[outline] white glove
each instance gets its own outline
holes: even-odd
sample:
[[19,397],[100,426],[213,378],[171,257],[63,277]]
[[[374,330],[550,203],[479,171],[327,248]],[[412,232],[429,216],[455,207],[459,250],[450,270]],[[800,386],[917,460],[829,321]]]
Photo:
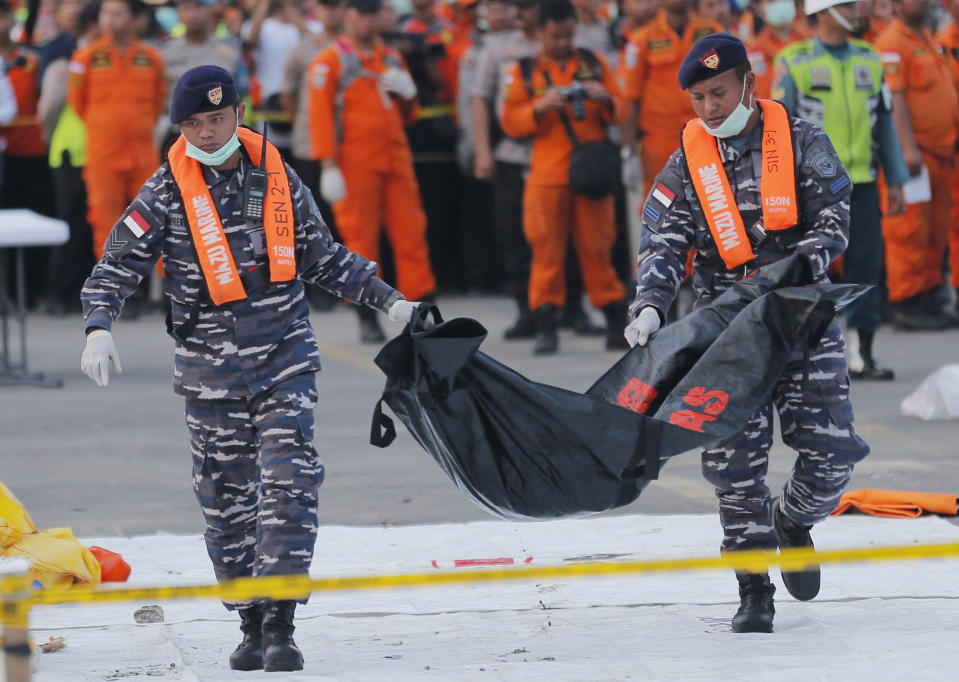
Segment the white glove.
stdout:
[[118,374],[122,372],[117,349],[114,340],[110,331],[99,329],[88,334],[86,338],[86,346],[81,357],[81,370],[101,387],[107,386],[109,379],[109,367],[111,362]]
[[[394,322],[400,322],[406,324],[411,322],[414,310],[422,303],[418,301],[411,302],[404,299],[400,299],[391,305],[387,313],[390,320]],[[423,319],[423,327],[428,330],[436,326],[432,311]]]
[[643,178],[642,166],[639,159],[636,155],[632,155],[622,163],[622,182],[624,187],[629,190],[638,190],[642,188]]
[[411,75],[406,71],[397,67],[391,67],[382,73],[379,79],[380,84],[386,91],[394,93],[406,100],[411,100],[417,96],[417,89]]
[[336,166],[330,166],[322,169],[320,181],[320,194],[331,206],[345,198],[347,194],[347,189],[341,170]]
[[650,336],[658,330],[661,325],[659,312],[653,306],[646,306],[641,310],[639,314],[624,330],[624,335],[631,348],[636,345],[645,346]]

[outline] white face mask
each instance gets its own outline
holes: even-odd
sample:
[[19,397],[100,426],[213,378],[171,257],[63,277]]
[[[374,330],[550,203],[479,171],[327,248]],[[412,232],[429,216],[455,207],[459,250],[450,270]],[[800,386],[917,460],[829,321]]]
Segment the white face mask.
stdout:
[[699,121],[703,128],[710,134],[718,138],[726,138],[733,137],[741,133],[745,127],[753,111],[752,104],[752,95],[750,95],[750,103],[749,107],[744,106],[742,102],[742,97],[745,96],[746,82],[746,77],[744,77],[743,90],[739,102],[734,110],[720,125],[714,128],[709,127],[705,122],[700,119]]
[[778,28],[787,26],[794,20],[796,13],[796,8],[793,0],[772,0],[764,6],[764,15],[767,22],[771,25]]
[[216,151],[211,153],[206,152],[192,144],[185,137],[186,145],[185,155],[209,166],[219,166],[226,162],[241,145],[237,135],[238,127],[237,121],[237,127],[233,135],[228,142],[227,142]]

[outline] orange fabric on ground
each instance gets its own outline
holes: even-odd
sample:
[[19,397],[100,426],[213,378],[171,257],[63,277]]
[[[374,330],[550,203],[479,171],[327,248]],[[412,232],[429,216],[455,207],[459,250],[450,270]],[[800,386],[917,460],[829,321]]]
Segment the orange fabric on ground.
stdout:
[[948,238],[948,228],[951,211],[951,196],[954,170],[952,160],[944,160],[922,150],[922,155],[929,172],[932,194],[932,201],[915,204],[907,204],[905,212],[896,216],[885,215],[882,222],[882,229],[885,243],[885,259],[889,297],[890,302],[898,302],[920,293],[928,291],[942,284],[941,266]]
[[774,58],[776,54],[790,43],[797,42],[805,39],[807,35],[790,28],[789,38],[785,40],[768,25],[748,43],[748,55],[752,69],[756,79],[755,98],[770,98],[774,69]]
[[955,159],[955,146],[959,132],[959,103],[948,64],[931,37],[914,32],[898,19],[893,19],[889,26],[877,39],[876,48],[881,54],[886,82],[892,91],[904,93],[917,144],[925,152],[950,160]]
[[84,122],[88,136],[87,159],[84,174],[88,195],[88,219],[93,230],[94,248],[97,258],[102,256],[104,243],[114,224],[145,182],[156,169],[158,162],[158,153],[153,140],[154,125],[164,110],[166,82],[163,73],[163,61],[159,52],[140,40],[134,38],[122,55],[109,37],[103,37],[74,53],[70,65],[70,80],[68,90],[68,102]]
[[917,518],[925,512],[935,514],[956,515],[958,511],[956,494],[930,493],[868,489],[845,492],[841,497],[839,506],[832,512],[833,516],[844,513],[854,507],[867,514],[883,517],[902,518]]
[[606,125],[615,121],[620,112],[621,102],[614,78],[606,62],[600,54],[595,55],[601,67],[602,74],[594,73],[590,65],[577,57],[571,57],[563,68],[556,62],[541,54],[535,57],[531,81],[532,94],[528,91],[518,61],[511,66],[507,76],[507,89],[502,116],[502,128],[507,135],[518,138],[533,136],[530,170],[527,179],[527,187],[531,185],[566,186],[568,182],[569,166],[573,145],[557,111],[549,112],[537,118],[533,111],[534,103],[548,88],[544,70],[549,73],[553,85],[563,87],[571,85],[574,80],[598,80],[612,96],[613,107],[590,100],[584,101],[585,117],[577,120],[571,113],[569,105],[565,108],[567,116],[580,143],[606,140]]
[[[6,139],[7,143],[4,153],[11,156],[43,156],[46,152],[46,146],[37,117],[37,110],[39,93],[38,78],[38,60],[33,53],[20,47],[16,47],[6,57],[7,73],[14,92],[17,105],[17,116],[9,125],[0,127],[0,139]],[[22,58],[22,64],[17,65],[16,60]]]
[[[953,174],[952,193],[952,205],[948,239],[949,247],[949,263],[951,275],[951,283],[953,287],[959,288],[959,171]],[[952,24],[938,35],[938,42],[943,47],[953,80],[954,86],[959,96],[959,27]]]
[[[402,60],[392,48],[378,43],[371,54],[360,53],[349,38],[343,37],[320,53],[310,65],[310,127],[314,158],[335,160],[344,177],[347,196],[333,206],[337,226],[346,247],[371,260],[378,261],[380,230],[384,224],[392,246],[396,267],[398,289],[411,301],[435,292],[436,282],[429,262],[426,238],[426,222],[412,165],[412,158],[404,130],[404,117],[415,116],[416,105],[382,93],[376,77],[391,64],[402,66]],[[362,70],[342,92],[342,108],[338,115],[336,102],[345,59],[361,60]]]
[[615,214],[613,196],[596,200],[577,195],[565,186],[527,185],[523,199],[524,232],[532,252],[529,286],[529,307],[534,310],[547,303],[562,306],[566,300],[565,260],[571,235],[590,302],[598,309],[625,297],[625,288],[617,278],[610,259],[611,248],[615,239]]

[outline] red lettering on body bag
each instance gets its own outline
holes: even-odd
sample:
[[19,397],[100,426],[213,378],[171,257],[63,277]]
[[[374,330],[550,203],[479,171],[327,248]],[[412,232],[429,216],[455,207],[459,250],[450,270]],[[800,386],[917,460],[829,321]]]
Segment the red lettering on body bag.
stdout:
[[[200,162],[187,156],[185,139],[181,135],[171,147],[168,156],[174,179],[181,193],[192,239],[199,257],[199,262],[212,302],[217,305],[246,298],[246,293],[228,245],[221,221],[203,176]],[[294,240],[292,203],[289,194],[289,182],[281,156],[273,144],[267,144],[266,170],[278,191],[270,200],[270,210],[264,212],[264,222],[272,282],[289,281],[295,278]],[[239,128],[237,134],[253,163],[259,165],[262,140],[260,135],[246,128]]]
[[[754,253],[719,153],[718,140],[703,129],[699,118],[686,124],[682,134],[682,145],[691,178],[714,241],[727,268],[732,269],[754,259]],[[763,207],[763,228],[768,231],[787,229],[798,224],[798,206],[795,178],[795,163],[789,116],[784,106],[771,100],[757,99],[763,113],[761,192]]]

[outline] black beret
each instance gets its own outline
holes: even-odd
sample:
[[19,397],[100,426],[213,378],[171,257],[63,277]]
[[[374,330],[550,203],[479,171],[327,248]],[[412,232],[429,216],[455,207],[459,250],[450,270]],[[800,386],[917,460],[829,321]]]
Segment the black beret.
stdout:
[[678,78],[681,88],[685,90],[695,83],[708,79],[749,62],[745,45],[740,39],[728,33],[715,33],[703,37],[694,44],[685,58],[679,70]]
[[201,65],[188,70],[177,82],[173,91],[170,108],[170,122],[176,124],[196,113],[218,110],[235,105],[238,101],[238,95],[234,81],[230,73],[220,67],[212,65]]
[[382,7],[382,3],[381,0],[349,0],[349,7],[356,10],[361,13],[372,13],[380,11]]

